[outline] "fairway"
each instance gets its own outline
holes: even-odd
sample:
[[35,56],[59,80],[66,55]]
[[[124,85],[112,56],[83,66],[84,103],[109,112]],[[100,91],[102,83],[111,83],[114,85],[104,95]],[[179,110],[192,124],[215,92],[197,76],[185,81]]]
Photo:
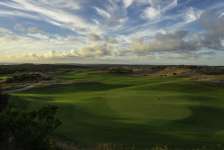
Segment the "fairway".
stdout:
[[13,94],[11,98],[11,103],[19,106],[22,108],[36,109],[44,105],[53,104],[59,106],[60,110],[58,114],[63,123],[61,127],[57,130],[55,134],[62,139],[83,144],[112,143],[119,144],[134,144],[142,146],[161,144],[178,145],[199,145],[220,144],[224,143],[224,121],[223,117],[224,113],[224,87],[206,82],[194,81],[190,79],[181,77],[141,76],[118,75],[109,73],[86,70],[70,72],[58,76],[56,77],[64,83],[56,84],[40,86],[28,91]]

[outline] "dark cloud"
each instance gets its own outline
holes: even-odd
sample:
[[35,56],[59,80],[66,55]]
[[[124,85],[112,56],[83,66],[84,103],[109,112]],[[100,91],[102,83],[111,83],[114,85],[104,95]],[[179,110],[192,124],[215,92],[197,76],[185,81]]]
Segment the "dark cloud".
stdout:
[[222,40],[224,40],[224,17],[220,11],[221,10],[212,9],[212,10],[205,12],[201,17],[199,21],[201,25],[205,31],[204,36],[203,34],[204,38],[202,42],[202,45],[209,48],[217,50],[222,50],[224,49],[224,45],[222,44]]
[[[210,49],[214,51],[214,52],[217,51],[224,50],[224,17],[223,12],[218,9],[213,9],[206,11],[202,14],[197,22],[200,27],[200,32],[194,32],[187,30],[180,30],[172,32],[167,31],[162,33],[159,33],[152,37],[148,38],[141,38],[133,42],[131,46],[133,52],[138,55],[145,55],[150,54],[153,52],[159,52],[161,53],[165,51],[168,52],[176,52],[185,54],[190,53],[194,53],[194,51],[196,56],[200,55],[195,52],[205,49]],[[200,53],[202,55],[205,53]]]

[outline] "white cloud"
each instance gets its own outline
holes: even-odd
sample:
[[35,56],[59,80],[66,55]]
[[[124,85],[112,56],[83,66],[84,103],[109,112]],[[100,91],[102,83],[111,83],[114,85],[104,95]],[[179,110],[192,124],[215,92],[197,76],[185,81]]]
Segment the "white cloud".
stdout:
[[161,10],[164,12],[168,11],[172,9],[173,9],[178,6],[178,0],[172,0]]
[[194,22],[194,21],[198,20],[203,12],[200,10],[190,7],[191,8],[189,8],[186,10],[184,18],[186,23]]
[[0,10],[0,16],[3,17],[13,16],[27,18],[37,20],[41,20],[41,18],[37,16],[32,15],[27,13],[16,10]]
[[103,17],[108,19],[111,18],[111,15],[106,11],[100,8],[96,7],[94,7],[94,8],[99,15]]
[[159,8],[163,11],[167,11],[172,9],[176,7],[178,4],[178,0],[148,0],[149,3],[151,7],[158,8]]
[[[61,9],[58,9],[51,7],[48,5],[41,4],[33,1],[27,0],[12,0],[17,3],[1,3],[1,5],[7,6],[11,8],[13,8],[17,10],[21,10],[23,13],[23,14],[19,13],[25,16],[29,15],[28,11],[29,13],[30,12],[38,14],[40,16],[35,16],[41,18],[48,22],[62,27],[69,28],[77,32],[84,32],[82,31],[91,32],[101,32],[100,28],[99,27],[89,23],[82,18],[77,15],[73,14],[70,13],[65,10]],[[9,15],[19,15],[16,13],[12,13]],[[28,14],[24,14],[24,10],[25,11],[27,11],[27,13]],[[6,10],[5,13],[7,12]]]
[[151,20],[158,19],[159,17],[163,15],[168,11],[172,9],[173,9],[178,6],[178,0],[148,0],[148,2],[150,5],[150,6],[146,8],[143,12],[142,17],[143,15],[143,18]]
[[127,8],[133,4],[134,0],[123,0],[123,1],[125,8]]
[[4,52],[10,53],[10,55],[14,55],[13,54],[17,55],[36,52],[41,54],[51,50],[62,51],[64,51],[77,48],[82,46],[85,43],[79,39],[74,39],[69,37],[59,38],[57,36],[55,37],[50,37],[42,33],[27,33],[27,35],[25,36],[21,36],[12,34],[1,36],[0,37],[0,43],[1,47],[0,52],[2,54]]
[[160,15],[160,11],[158,9],[151,7],[149,7],[145,9],[143,13],[143,17],[147,19],[153,20],[159,17]]
[[51,5],[50,6],[64,9],[79,10],[81,6],[80,5],[77,0],[76,1],[72,0],[65,0],[67,1],[63,0],[53,0],[55,1],[49,0],[39,0],[39,2],[41,2],[47,5]]
[[12,32],[7,29],[3,28],[0,28],[0,37],[6,36],[12,34]]

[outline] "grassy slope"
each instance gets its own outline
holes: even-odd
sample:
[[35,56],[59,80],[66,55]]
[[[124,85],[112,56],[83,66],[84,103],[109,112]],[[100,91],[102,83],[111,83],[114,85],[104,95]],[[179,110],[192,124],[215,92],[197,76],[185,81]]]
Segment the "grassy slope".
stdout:
[[94,71],[80,71],[66,74],[60,77],[61,79],[81,82],[62,85],[57,85],[35,89],[23,93],[15,94],[13,98],[15,103],[23,107],[28,104],[29,107],[34,108],[48,104],[57,104],[61,108],[59,114],[63,124],[56,133],[66,139],[86,144],[103,143],[142,144],[144,145],[152,143],[173,144],[195,144],[224,143],[224,121],[222,116],[224,115],[224,88],[210,85],[181,78],[167,77],[133,77],[113,75],[104,73],[98,73]]

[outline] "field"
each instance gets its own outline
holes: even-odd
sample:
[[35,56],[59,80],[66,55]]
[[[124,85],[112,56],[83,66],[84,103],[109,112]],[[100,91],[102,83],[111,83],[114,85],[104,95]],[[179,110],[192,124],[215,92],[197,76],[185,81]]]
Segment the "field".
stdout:
[[64,141],[86,145],[91,145],[107,143],[136,145],[138,147],[146,147],[152,145],[166,145],[182,147],[186,147],[204,146],[224,144],[224,121],[223,117],[224,113],[224,86],[210,82],[192,80],[191,78],[176,76],[163,76],[153,75],[143,76],[124,74],[117,74],[91,69],[78,69],[78,70],[55,74],[56,78],[58,82],[49,84],[43,84],[26,91],[11,94],[11,103],[21,108],[36,109],[39,107],[50,104],[59,106],[60,110],[58,114],[63,123],[61,127],[56,131],[55,135]]

